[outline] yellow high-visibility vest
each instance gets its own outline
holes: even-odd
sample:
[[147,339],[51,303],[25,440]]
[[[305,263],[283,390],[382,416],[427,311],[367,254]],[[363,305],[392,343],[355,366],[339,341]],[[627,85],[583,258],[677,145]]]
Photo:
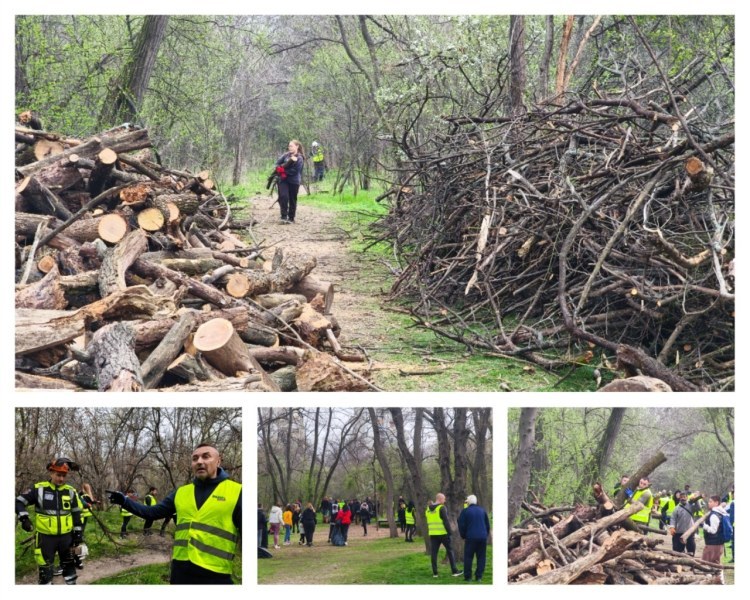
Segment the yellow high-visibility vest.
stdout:
[[[72,517],[73,501],[77,496],[74,488],[67,484],[56,486],[49,481],[36,483],[37,494],[42,494],[37,501],[35,516],[35,528],[38,533],[50,535],[62,535],[73,531],[73,521]],[[51,500],[59,491],[59,506],[45,508],[45,500]]]
[[241,492],[241,484],[227,479],[219,483],[199,510],[195,501],[195,487],[192,483],[178,488],[175,497],[175,505],[177,516],[173,554],[173,559],[187,561],[213,572],[228,574],[232,573],[232,564],[238,539],[238,531],[232,519],[233,513]]
[[[653,505],[653,495],[651,495],[642,510],[630,516],[631,520],[648,525],[650,521],[651,508]],[[650,492],[650,487],[643,490],[636,490],[631,499],[631,503],[635,503],[646,492]]]
[[435,506],[434,510],[431,510],[429,506],[426,508],[425,514],[428,527],[428,535],[432,536],[445,535],[448,533],[440,516],[440,508],[444,505],[440,504]]

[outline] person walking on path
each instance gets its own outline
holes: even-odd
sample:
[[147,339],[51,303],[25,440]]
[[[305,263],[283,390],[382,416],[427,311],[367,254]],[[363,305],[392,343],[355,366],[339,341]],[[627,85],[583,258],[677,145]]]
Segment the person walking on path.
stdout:
[[297,140],[291,140],[288,145],[288,151],[278,158],[276,162],[276,171],[278,175],[278,186],[279,202],[282,223],[286,224],[295,222],[298,192],[300,188],[304,162],[304,152],[301,143]]
[[316,526],[316,513],[313,507],[312,503],[308,502],[305,509],[301,513],[300,521],[301,527],[304,531],[304,536],[306,540],[306,545],[309,547],[313,546],[313,539]]
[[359,507],[359,514],[360,520],[363,528],[364,534],[362,535],[367,536],[367,526],[370,521],[370,508],[367,501],[363,501]]
[[177,488],[154,506],[149,507],[133,501],[118,491],[108,491],[110,501],[123,507],[135,515],[145,519],[159,519],[177,515],[170,579],[170,584],[233,584],[231,577],[237,544],[241,535],[242,515],[242,484],[230,479],[228,473],[221,468],[221,455],[213,444],[203,442],[197,445],[191,456],[192,482]]
[[275,549],[279,549],[279,534],[283,520],[283,514],[278,502],[274,502],[269,512],[268,520],[269,524],[269,532],[273,537]]
[[285,508],[282,516],[284,528],[284,538],[283,545],[290,545],[292,522],[292,507],[288,504]]
[[465,540],[464,551],[464,581],[471,581],[473,560],[475,556],[477,563],[475,574],[476,581],[481,582],[486,564],[486,550],[490,532],[490,522],[486,510],[477,504],[477,499],[475,495],[469,495],[466,500],[467,506],[461,512],[458,519],[458,527],[461,538]]
[[[54,576],[54,558],[58,554],[64,580],[67,585],[76,585],[77,577],[73,548],[80,545],[83,540],[81,512],[81,504],[76,490],[65,482],[69,471],[79,469],[78,465],[70,459],[63,457],[50,462],[46,467],[49,474],[49,480],[36,483],[33,487],[17,496],[15,502],[15,510],[24,531],[29,532],[35,529],[34,542],[34,555],[38,569],[38,581],[41,586],[51,584]],[[34,524],[31,520],[28,511],[29,506],[34,507],[35,515]]]
[[451,532],[449,523],[447,510],[444,505],[445,501],[445,495],[438,492],[434,502],[429,504],[425,512],[426,521],[430,538],[431,554],[431,562],[433,577],[438,578],[437,557],[441,545],[445,546],[447,555],[451,568],[452,576],[456,577],[464,574],[457,569],[455,558],[451,542]]
[[344,545],[348,545],[348,533],[349,527],[352,521],[352,513],[349,505],[345,503],[339,510],[336,516],[336,523],[340,525],[342,533],[344,540]]
[[716,495],[710,497],[708,501],[709,515],[703,525],[704,540],[705,544],[701,559],[710,563],[720,564],[724,549],[724,541],[721,536],[721,526],[723,517],[729,516],[727,512],[720,504],[720,497]]
[[405,510],[405,519],[406,525],[405,538],[405,542],[412,543],[414,542],[414,535],[416,531],[416,510],[413,501],[409,500]]
[[671,514],[668,532],[672,537],[672,549],[676,552],[686,553],[691,556],[695,556],[696,548],[695,536],[694,532],[683,544],[681,536],[690,529],[694,522],[693,515],[696,509],[695,505],[688,503],[686,495],[680,491],[676,491],[673,497],[677,505]]

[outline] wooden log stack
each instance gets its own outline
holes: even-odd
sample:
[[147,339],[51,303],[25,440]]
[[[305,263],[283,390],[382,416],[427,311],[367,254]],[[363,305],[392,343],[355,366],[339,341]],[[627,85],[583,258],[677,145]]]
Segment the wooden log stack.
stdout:
[[717,565],[662,547],[666,542],[665,537],[647,535],[629,517],[643,508],[641,503],[635,502],[618,509],[603,492],[599,483],[593,488],[598,506],[552,507],[521,505],[531,516],[509,532],[508,559],[508,582],[519,584],[724,584],[724,570],[733,569],[733,565]]
[[345,361],[365,361],[363,354],[342,348],[338,342],[339,326],[331,311],[334,286],[313,276],[316,257],[276,251],[273,257],[264,257],[264,248],[242,240],[229,205],[206,170],[196,174],[163,166],[150,159],[148,130],[128,126],[118,127],[83,141],[41,130],[41,120],[26,113],[16,128],[16,388],[113,391],[266,391],[378,389],[367,380],[367,371],[350,369]]

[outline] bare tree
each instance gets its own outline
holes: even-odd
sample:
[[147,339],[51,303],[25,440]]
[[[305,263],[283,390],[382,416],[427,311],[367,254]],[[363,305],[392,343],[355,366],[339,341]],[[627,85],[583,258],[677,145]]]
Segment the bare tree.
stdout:
[[601,480],[605,472],[610,459],[621,428],[626,408],[612,408],[605,428],[594,452],[590,454],[583,471],[579,487],[576,493],[576,500],[581,500],[590,497],[592,484]]
[[527,492],[530,479],[535,437],[535,424],[539,408],[522,408],[519,423],[519,445],[514,462],[514,471],[509,485],[508,498],[508,527],[512,526],[515,520],[522,502]]
[[[394,503],[394,487],[392,473],[381,441],[379,421],[374,408],[368,408],[369,415],[373,433],[373,449],[382,470],[386,485],[386,506],[391,507]],[[398,537],[397,526],[391,510],[386,510],[386,516],[389,527],[389,537],[394,538]]]

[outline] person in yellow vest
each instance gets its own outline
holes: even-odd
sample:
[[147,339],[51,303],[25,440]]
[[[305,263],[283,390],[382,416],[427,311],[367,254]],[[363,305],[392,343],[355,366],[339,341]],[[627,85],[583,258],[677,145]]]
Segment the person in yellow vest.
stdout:
[[649,486],[649,481],[648,477],[641,477],[637,488],[630,499],[626,501],[626,505],[640,501],[643,505],[643,509],[636,513],[630,516],[630,519],[641,525],[648,526],[650,521],[651,511],[654,502],[654,498]]
[[441,493],[437,493],[434,503],[429,504],[425,512],[428,534],[430,536],[432,573],[434,578],[438,578],[437,561],[438,553],[441,545],[445,546],[453,577],[461,576],[463,572],[457,569],[455,558],[451,542],[451,531],[448,519],[448,514],[445,505],[445,495]]
[[323,180],[325,174],[326,166],[323,150],[319,143],[317,141],[313,141],[311,146],[312,150],[312,158],[314,169],[313,181],[317,182]]
[[414,542],[414,535],[416,531],[416,518],[415,520],[416,510],[413,501],[409,500],[405,510],[406,531],[405,532],[405,542],[412,543]]
[[[44,585],[51,584],[54,576],[54,558],[58,554],[65,583],[69,585],[76,584],[77,576],[73,548],[82,544],[81,504],[76,490],[65,482],[70,470],[78,470],[78,465],[68,458],[62,457],[54,460],[46,466],[50,476],[49,480],[36,483],[33,487],[17,496],[14,508],[24,530],[30,532],[36,528],[34,553],[39,573],[39,584]],[[30,506],[35,508],[35,520],[32,525],[28,510]]]
[[[122,522],[120,534],[120,538],[124,539],[128,536],[127,527],[134,513],[128,511],[123,507],[121,507],[120,514],[122,518]],[[130,488],[127,492],[127,497],[134,501],[137,501],[137,495],[135,491]]]
[[168,517],[176,512],[176,525],[171,567],[170,584],[233,584],[231,576],[237,544],[241,535],[241,484],[230,479],[228,474],[221,466],[221,455],[213,443],[201,442],[192,452],[191,467],[194,477],[191,483],[179,487],[154,506],[146,506],[126,498],[122,492],[107,490],[110,501],[123,507],[139,517],[155,520]]
[[[148,494],[144,497],[144,502],[146,506],[154,506],[157,502],[156,495],[158,491],[156,487],[152,486],[149,489]],[[145,519],[144,526],[143,530],[144,536],[148,536],[152,535],[151,527],[152,527],[154,520],[152,519]]]

